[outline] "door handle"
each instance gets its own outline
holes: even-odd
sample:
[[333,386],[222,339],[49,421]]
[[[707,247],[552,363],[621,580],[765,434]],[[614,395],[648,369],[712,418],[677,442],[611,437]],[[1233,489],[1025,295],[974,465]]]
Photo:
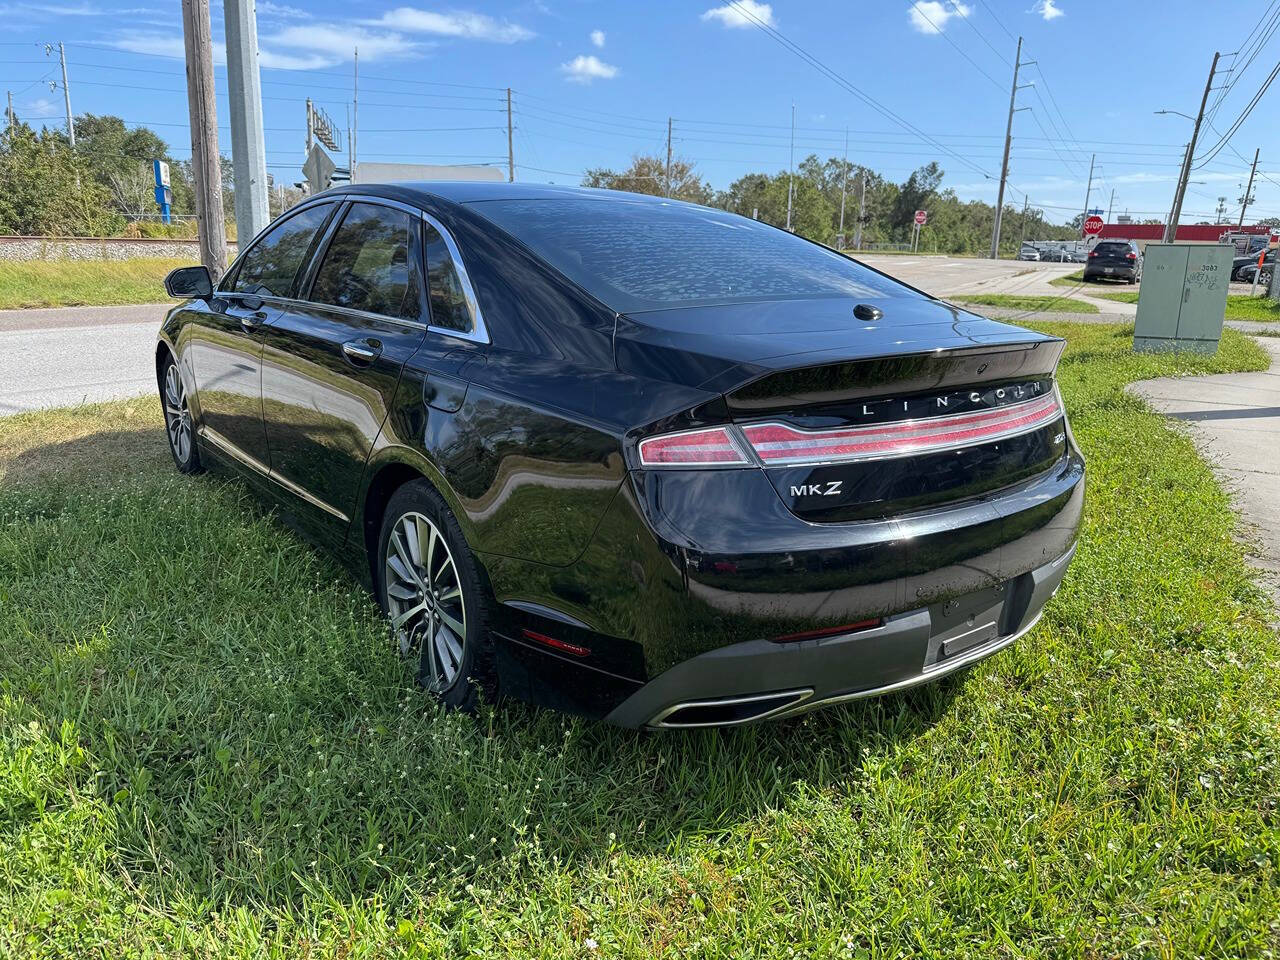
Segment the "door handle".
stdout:
[[251,314],[239,317],[240,325],[245,332],[251,333],[267,319],[267,315],[265,311],[258,311]]
[[359,365],[370,364],[379,357],[382,351],[381,344],[361,339],[343,342],[342,349],[347,358]]

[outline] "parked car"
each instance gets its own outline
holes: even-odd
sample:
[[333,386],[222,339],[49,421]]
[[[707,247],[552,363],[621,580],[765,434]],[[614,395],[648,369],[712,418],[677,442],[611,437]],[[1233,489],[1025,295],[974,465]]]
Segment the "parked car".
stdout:
[[[1232,280],[1240,282],[1252,282],[1252,278],[1257,269],[1258,259],[1263,250],[1259,249],[1248,256],[1233,258]],[[1275,263],[1276,251],[1274,247],[1266,252],[1263,263],[1265,272],[1265,268]]]
[[1041,261],[1061,263],[1069,261],[1069,255],[1065,248],[1059,246],[1055,247],[1043,247],[1039,252]]
[[1020,261],[1039,261],[1041,257],[1040,251],[1036,248],[1032,246],[1024,244],[1020,250],[1017,259]]
[[1241,269],[1239,278],[1241,282],[1252,284],[1257,273],[1257,283],[1265,288],[1270,286],[1275,260],[1273,256],[1264,262],[1260,274],[1256,262]]
[[1087,263],[1088,257],[1086,252],[1078,249],[1074,249],[1068,252],[1068,262],[1075,263]]
[[1098,279],[1122,279],[1131,284],[1137,283],[1141,280],[1143,261],[1143,255],[1135,240],[1102,240],[1097,243],[1089,253],[1083,275],[1086,282]]
[[173,460],[183,474],[217,466],[245,475],[297,528],[332,550],[374,591],[390,622],[389,633],[431,695],[456,708],[502,693],[632,726],[691,727],[736,724],[909,687],[950,673],[1011,644],[1035,623],[1073,558],[1084,496],[1084,470],[1054,381],[1062,340],[970,314],[788,232],[718,210],[624,193],[496,182],[343,186],[301,202],[252,240],[216,285],[202,266],[175,270],[165,281],[170,295],[188,298],[164,320],[154,358]]

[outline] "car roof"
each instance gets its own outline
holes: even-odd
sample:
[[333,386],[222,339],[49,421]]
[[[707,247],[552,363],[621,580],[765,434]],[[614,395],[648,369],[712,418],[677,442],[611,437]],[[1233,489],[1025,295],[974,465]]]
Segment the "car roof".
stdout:
[[464,204],[496,200],[562,199],[611,199],[658,204],[677,202],[665,198],[614,190],[546,184],[514,183],[491,181],[401,181],[397,182],[347,184],[334,187],[317,196],[369,193],[408,201],[429,202],[433,200]]

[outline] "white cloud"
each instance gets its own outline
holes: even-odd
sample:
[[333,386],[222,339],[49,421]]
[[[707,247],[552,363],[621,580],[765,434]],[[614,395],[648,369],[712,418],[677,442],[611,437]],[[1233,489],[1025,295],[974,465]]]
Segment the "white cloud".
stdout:
[[755,0],[735,0],[735,2],[707,10],[700,16],[703,21],[717,20],[724,26],[730,28],[747,28],[758,25],[757,21],[767,26],[776,26],[771,5],[766,3],[760,3]]
[[38,97],[18,106],[17,112],[20,118],[33,119],[43,119],[61,116],[59,112],[61,105],[47,98]]
[[1038,14],[1046,21],[1051,21],[1065,15],[1065,11],[1057,6],[1055,0],[1040,0],[1035,5],[1031,12]]
[[422,10],[411,7],[400,7],[384,13],[377,21],[363,21],[371,25],[380,26],[411,33],[424,33],[444,36],[504,43],[512,43],[532,38],[535,34],[523,26],[505,21],[499,21],[486,15],[467,11],[456,11],[445,13]]
[[598,48],[604,48],[606,39],[605,34],[602,30],[592,30],[590,34],[591,43]]
[[948,22],[954,17],[967,18],[972,11],[971,7],[956,0],[919,0],[909,7],[909,18],[912,26],[922,34],[938,34],[945,30]]
[[403,57],[419,50],[419,45],[394,32],[371,31],[345,25],[318,23],[288,26],[263,38],[263,65],[282,66],[294,69],[307,69],[307,66],[288,66],[284,63],[267,64],[268,48],[281,47],[302,51],[278,58],[302,62],[310,60],[318,66],[335,64],[350,60],[357,46],[361,61]]
[[571,61],[561,65],[560,70],[570,82],[588,84],[597,79],[611,79],[618,75],[619,71],[617,67],[602,61],[593,55],[579,55]]
[[291,20],[310,19],[312,14],[302,9],[284,4],[272,2],[268,0],[262,0],[256,4],[256,11],[259,16],[280,20]]
[[[131,33],[110,41],[110,45],[117,49],[141,54],[168,57],[176,59],[186,59],[182,34],[164,33]],[[212,45],[213,60],[216,65],[225,65],[225,44],[215,41]]]

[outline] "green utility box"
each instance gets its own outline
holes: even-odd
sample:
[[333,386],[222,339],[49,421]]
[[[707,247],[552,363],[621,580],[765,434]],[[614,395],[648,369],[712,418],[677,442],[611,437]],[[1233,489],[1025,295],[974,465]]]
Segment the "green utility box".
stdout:
[[1235,247],[1224,244],[1148,244],[1145,250],[1140,295],[1135,326],[1134,349],[1141,352],[1188,351],[1210,354],[1216,353],[1221,337]]

